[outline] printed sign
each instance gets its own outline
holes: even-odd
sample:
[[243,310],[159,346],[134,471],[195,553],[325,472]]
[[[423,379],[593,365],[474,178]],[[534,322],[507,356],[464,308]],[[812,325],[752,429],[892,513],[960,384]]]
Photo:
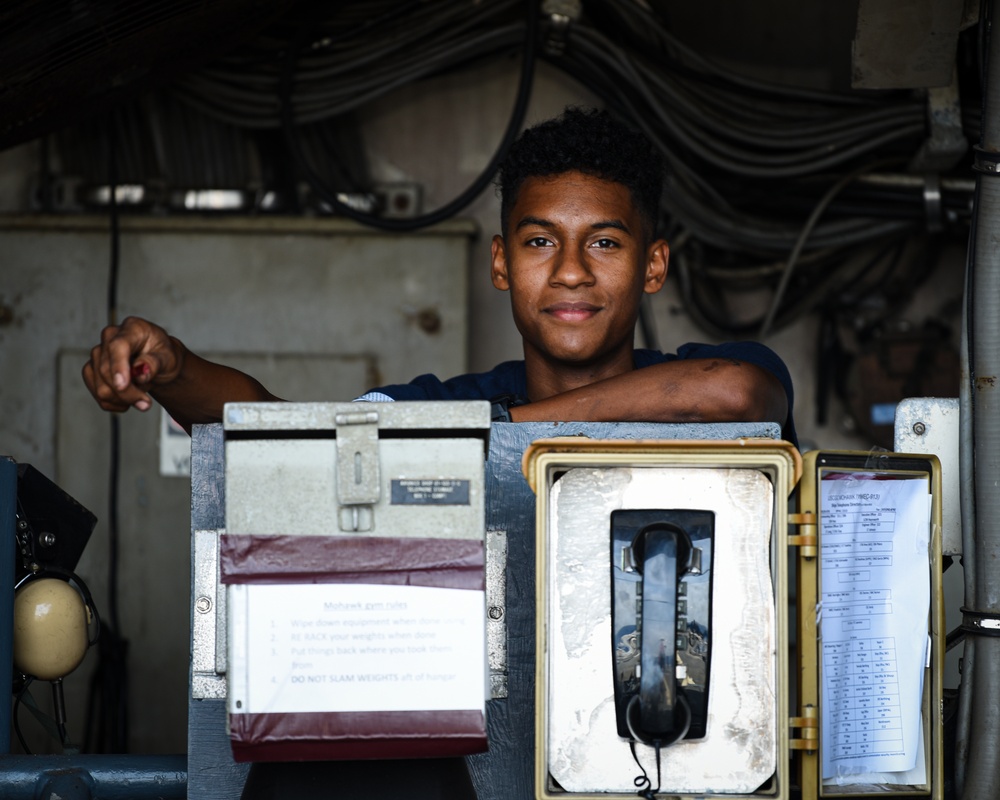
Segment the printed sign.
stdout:
[[305,584],[285,585],[253,584],[230,586],[232,683],[229,701],[231,713],[267,713],[453,710],[484,710],[486,694],[485,599],[483,591],[406,586],[357,584]]

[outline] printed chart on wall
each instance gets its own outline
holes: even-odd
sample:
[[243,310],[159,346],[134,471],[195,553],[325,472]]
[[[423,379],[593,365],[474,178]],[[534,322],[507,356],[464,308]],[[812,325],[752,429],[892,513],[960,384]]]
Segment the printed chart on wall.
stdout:
[[929,652],[928,619],[930,604],[929,547],[931,499],[928,476],[920,473],[826,472],[822,475],[820,500],[821,560],[820,649],[822,684],[822,775],[825,782],[921,784],[926,778],[921,710],[924,674]]

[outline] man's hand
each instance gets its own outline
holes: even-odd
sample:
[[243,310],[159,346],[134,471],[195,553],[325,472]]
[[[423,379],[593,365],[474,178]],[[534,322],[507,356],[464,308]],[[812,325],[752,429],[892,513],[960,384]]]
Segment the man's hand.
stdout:
[[148,410],[153,405],[149,392],[152,387],[167,385],[176,379],[183,367],[184,348],[177,340],[170,337],[164,329],[148,321],[135,317],[128,317],[118,326],[108,326],[101,332],[101,343],[92,349],[90,360],[84,365],[82,373],[85,384],[103,410],[122,412],[133,406],[142,412]]
[[146,412],[154,399],[163,406],[173,419],[189,432],[193,424],[219,422],[226,402],[267,402],[280,400],[252,377],[232,368],[205,360],[189,350],[177,339],[155,324],[136,317],[129,317],[119,326],[109,326],[102,331],[100,344],[92,350],[90,359],[83,369],[84,382],[103,410],[121,412],[133,407]]

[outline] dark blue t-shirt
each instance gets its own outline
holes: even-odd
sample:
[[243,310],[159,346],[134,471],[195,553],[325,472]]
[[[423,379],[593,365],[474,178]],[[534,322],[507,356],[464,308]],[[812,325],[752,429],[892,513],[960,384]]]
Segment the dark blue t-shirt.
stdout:
[[[505,395],[512,395],[522,402],[527,402],[526,372],[524,361],[507,361],[487,372],[461,375],[444,381],[431,374],[421,375],[409,383],[385,386],[373,390],[368,394],[381,393],[394,400],[404,401],[417,400],[490,400]],[[645,349],[634,349],[634,364],[637,369],[679,359],[701,359],[722,358],[733,359],[757,365],[771,373],[780,381],[786,392],[788,404],[788,415],[782,430],[783,439],[797,444],[792,412],[793,402],[793,390],[790,376],[784,363],[771,349],[757,342],[734,342],[717,345],[690,343],[679,348],[677,354],[667,354]]]

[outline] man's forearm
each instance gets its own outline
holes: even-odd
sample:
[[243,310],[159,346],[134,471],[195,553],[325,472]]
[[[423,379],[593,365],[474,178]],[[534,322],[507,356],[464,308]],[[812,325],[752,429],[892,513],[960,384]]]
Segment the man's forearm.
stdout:
[[149,394],[166,409],[173,419],[190,433],[192,424],[216,422],[221,421],[224,404],[230,402],[274,401],[279,400],[254,378],[237,370],[204,359],[185,349],[182,367],[176,378],[169,383],[149,387]]
[[618,421],[685,422],[771,421],[784,425],[787,415],[787,399],[780,381],[770,372],[753,364],[727,359],[688,359],[668,362],[633,371],[512,409],[511,416],[514,421]]

